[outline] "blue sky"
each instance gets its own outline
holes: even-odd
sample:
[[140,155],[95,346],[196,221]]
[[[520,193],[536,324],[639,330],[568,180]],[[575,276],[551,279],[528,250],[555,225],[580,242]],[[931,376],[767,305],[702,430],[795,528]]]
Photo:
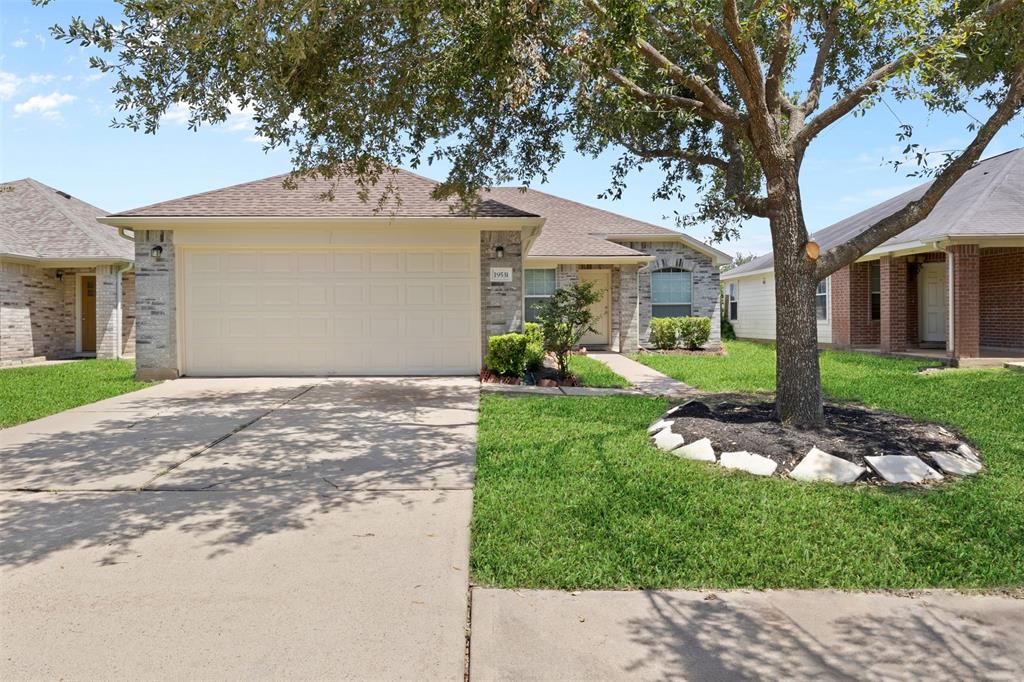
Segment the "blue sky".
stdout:
[[[0,181],[32,177],[112,212],[289,171],[289,153],[279,149],[265,154],[244,111],[218,126],[188,131],[181,116],[169,116],[155,136],[109,127],[115,112],[110,77],[88,69],[88,50],[54,41],[47,28],[75,16],[119,15],[115,3],[80,0],[56,0],[44,7],[34,7],[29,0],[0,0]],[[806,157],[801,183],[809,229],[819,229],[921,182],[894,171],[882,161],[897,158],[903,146],[894,137],[900,120],[915,125],[915,141],[931,149],[961,149],[970,138],[966,128],[968,117],[931,117],[918,105],[889,103],[857,118],[848,117],[821,136]],[[673,209],[685,213],[689,206],[650,200],[658,180],[655,168],[635,176],[621,201],[599,200],[596,195],[606,188],[613,154],[596,160],[569,154],[541,190],[670,227]],[[740,240],[719,245],[723,250],[761,253],[771,249],[766,221],[754,220],[744,227]],[[1024,145],[1024,118],[1018,117],[990,144],[986,157]],[[440,179],[445,174],[442,166],[417,171]],[[705,240],[710,231],[697,226],[688,232]],[[986,114],[980,109],[971,113],[980,118]]]

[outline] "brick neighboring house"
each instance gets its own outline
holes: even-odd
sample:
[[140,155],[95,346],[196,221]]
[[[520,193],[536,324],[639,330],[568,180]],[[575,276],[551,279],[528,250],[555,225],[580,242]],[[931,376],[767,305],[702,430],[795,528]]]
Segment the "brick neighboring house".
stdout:
[[134,355],[134,276],[131,271],[135,248],[130,240],[120,237],[117,230],[95,220],[107,212],[32,179],[0,183],[0,366],[17,365],[43,358],[50,359],[81,357],[115,358]]
[[[728,256],[684,234],[533,190],[494,188],[483,193],[477,212],[431,198],[435,181],[399,170],[363,197],[352,179],[302,180],[295,189],[284,189],[281,175],[103,217],[105,224],[134,230],[136,244],[138,375],[144,378],[254,374],[335,374],[339,375],[474,374],[479,371],[488,336],[519,330],[532,318],[535,303],[577,280],[592,281],[604,294],[595,307],[597,332],[583,339],[588,347],[630,352],[647,343],[652,316],[702,315],[713,319],[710,347],[719,346],[718,267]],[[327,190],[335,195],[332,201],[321,200]]]
[[[939,354],[960,367],[993,364],[1024,355],[1024,149],[1017,149],[979,162],[946,193],[927,218],[818,284],[818,337],[821,344],[889,353]],[[730,319],[739,337],[758,339],[775,339],[775,307],[773,258],[769,253],[724,274]],[[825,250],[843,242],[922,195],[930,183],[926,183],[815,233],[812,238]]]

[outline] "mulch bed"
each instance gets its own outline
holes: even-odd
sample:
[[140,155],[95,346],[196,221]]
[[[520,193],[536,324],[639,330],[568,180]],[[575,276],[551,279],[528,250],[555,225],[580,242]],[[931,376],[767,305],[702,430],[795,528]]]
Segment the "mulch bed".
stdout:
[[[776,419],[774,402],[753,396],[736,394],[716,394],[702,397],[683,406],[678,414],[672,414],[672,430],[685,438],[688,443],[705,437],[709,438],[716,452],[744,450],[771,458],[779,464],[776,475],[787,475],[813,447],[866,467],[865,456],[882,455],[916,455],[935,469],[934,463],[927,453],[931,451],[955,451],[958,445],[968,442],[961,434],[952,429],[935,424],[919,422],[908,417],[850,404],[825,403],[824,410],[827,425],[824,431],[807,431],[783,425]],[[871,469],[863,480],[882,482]]]
[[638,354],[673,355],[696,356],[725,356],[728,354],[725,348],[723,347],[717,350],[690,350],[679,348],[666,350],[650,349],[641,348]]
[[581,385],[580,380],[572,374],[567,378],[559,380],[557,370],[546,366],[536,371],[527,371],[524,377],[503,376],[484,368],[480,373],[480,382],[485,383],[497,383],[509,385],[517,385],[562,386],[576,387]]

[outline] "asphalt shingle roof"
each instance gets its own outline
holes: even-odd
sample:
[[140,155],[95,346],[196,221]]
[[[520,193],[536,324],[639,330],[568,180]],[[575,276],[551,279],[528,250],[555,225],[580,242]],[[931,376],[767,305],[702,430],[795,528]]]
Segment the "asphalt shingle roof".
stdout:
[[[393,175],[386,175],[370,190],[365,202],[360,196],[360,188],[352,177],[342,176],[331,179],[298,179],[296,189],[286,189],[283,184],[288,175],[283,174],[137,208],[115,214],[115,217],[365,217],[385,216],[406,217],[467,217],[472,214],[455,201],[438,201],[430,195],[437,183],[427,178],[398,169]],[[483,200],[476,215],[483,217],[534,217],[530,213],[490,200]],[[333,200],[323,200],[322,196],[333,189]],[[395,191],[388,195],[389,187]]]
[[57,259],[64,260],[106,258],[129,261],[134,261],[134,244],[120,237],[115,228],[97,222],[97,217],[106,215],[106,211],[63,193],[38,181],[26,178],[21,180],[0,183],[0,254],[39,259]]
[[[926,219],[882,244],[880,248],[916,241],[925,242],[949,238],[966,238],[982,236],[1024,236],[1024,147],[980,161],[946,192]],[[928,182],[814,233],[812,237],[824,251],[857,235],[874,223],[922,196],[932,182]],[[731,277],[773,268],[773,255],[769,252],[727,273]]]

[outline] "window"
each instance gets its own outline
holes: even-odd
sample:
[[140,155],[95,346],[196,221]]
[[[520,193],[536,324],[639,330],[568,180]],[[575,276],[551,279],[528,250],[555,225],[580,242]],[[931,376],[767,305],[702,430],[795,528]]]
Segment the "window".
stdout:
[[737,298],[738,294],[738,283],[730,283],[728,286],[728,319],[734,321],[738,319],[738,302]]
[[881,314],[881,295],[880,272],[880,261],[872,261],[869,267],[869,276],[870,282],[869,286],[870,292],[870,320],[880,320]]
[[525,322],[536,322],[536,304],[553,295],[555,291],[555,269],[525,269]]
[[828,305],[829,277],[818,283],[816,294],[816,316],[818,320],[828,320]]
[[652,273],[651,288],[652,316],[656,318],[671,317],[683,317],[691,315],[692,293],[692,277],[690,272],[676,268],[666,268]]

